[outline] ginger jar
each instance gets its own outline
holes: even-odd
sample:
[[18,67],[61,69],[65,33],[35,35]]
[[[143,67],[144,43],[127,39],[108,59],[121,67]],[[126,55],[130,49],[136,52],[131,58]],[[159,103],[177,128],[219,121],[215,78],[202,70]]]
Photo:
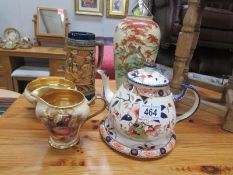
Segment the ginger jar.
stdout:
[[160,40],[161,37],[159,25],[151,19],[153,18],[148,16],[140,17],[132,16],[128,16],[120,22],[115,31],[114,38],[114,52],[115,74],[116,81],[118,88],[123,82],[128,72],[142,67],[145,62],[154,64],[158,53]]

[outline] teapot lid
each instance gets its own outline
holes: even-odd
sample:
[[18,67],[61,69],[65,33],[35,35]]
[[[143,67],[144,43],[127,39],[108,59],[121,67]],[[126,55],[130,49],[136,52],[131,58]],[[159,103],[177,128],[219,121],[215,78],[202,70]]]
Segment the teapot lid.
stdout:
[[145,67],[143,68],[134,70],[128,73],[128,80],[132,81],[133,82],[138,84],[147,86],[152,87],[161,87],[168,86],[169,82],[169,80],[163,75],[157,71],[156,70],[156,65],[145,65]]

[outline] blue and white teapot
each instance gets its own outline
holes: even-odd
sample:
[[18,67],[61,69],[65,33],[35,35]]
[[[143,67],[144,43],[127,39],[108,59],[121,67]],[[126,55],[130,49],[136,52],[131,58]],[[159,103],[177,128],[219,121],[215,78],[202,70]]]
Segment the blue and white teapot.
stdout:
[[[97,70],[103,81],[103,98],[107,101],[109,108],[109,113],[107,117],[100,127],[100,131],[106,142],[113,148],[123,153],[133,156],[143,158],[155,158],[170,151],[174,147],[176,136],[175,138],[174,128],[176,123],[191,116],[198,108],[200,101],[199,95],[196,89],[190,85],[186,84],[183,84],[183,89],[179,95],[173,95],[170,89],[168,79],[157,71],[156,70],[156,66],[147,65],[143,68],[128,72],[126,81],[122,84],[115,94],[109,89],[109,78],[104,70]],[[176,116],[176,111],[174,101],[179,100],[184,96],[187,89],[189,89],[195,94],[195,102],[189,111],[180,116]],[[108,129],[113,129],[112,132]]]

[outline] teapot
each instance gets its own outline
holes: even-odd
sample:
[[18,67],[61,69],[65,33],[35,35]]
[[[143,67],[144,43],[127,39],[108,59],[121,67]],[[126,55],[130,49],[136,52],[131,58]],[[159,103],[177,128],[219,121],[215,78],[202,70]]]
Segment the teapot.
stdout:
[[[190,117],[198,108],[200,101],[200,97],[198,92],[195,88],[188,84],[183,84],[180,94],[175,95],[171,92],[168,79],[157,71],[156,70],[156,65],[145,64],[145,67],[131,71],[127,74],[127,78],[119,88],[115,94],[109,89],[109,78],[105,70],[96,70],[101,76],[103,83],[103,90],[102,95],[108,105],[109,113],[100,126],[100,133],[107,144],[116,150],[127,155],[142,158],[156,158],[166,154],[174,148],[176,138],[174,130],[176,123]],[[189,89],[195,94],[195,100],[193,106],[187,112],[180,116],[176,116],[176,111],[174,102],[181,99],[185,94],[187,89]]]

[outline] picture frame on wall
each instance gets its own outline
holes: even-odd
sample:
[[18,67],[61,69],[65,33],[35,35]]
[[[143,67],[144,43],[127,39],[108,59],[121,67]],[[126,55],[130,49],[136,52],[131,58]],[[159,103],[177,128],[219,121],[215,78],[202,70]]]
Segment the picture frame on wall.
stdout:
[[129,0],[107,0],[106,8],[107,10],[106,14],[108,18],[122,18],[126,17],[127,13],[128,15],[128,10]]
[[86,15],[103,16],[103,0],[75,0],[75,14]]

